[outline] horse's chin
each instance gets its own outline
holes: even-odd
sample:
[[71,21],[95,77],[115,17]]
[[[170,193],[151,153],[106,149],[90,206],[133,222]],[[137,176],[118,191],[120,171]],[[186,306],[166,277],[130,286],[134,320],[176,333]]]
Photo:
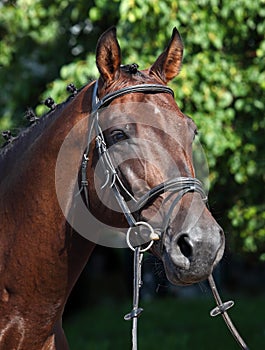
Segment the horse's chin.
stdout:
[[206,280],[212,272],[213,267],[204,266],[201,264],[195,264],[191,263],[189,264],[181,264],[181,266],[177,265],[172,259],[167,252],[164,252],[161,258],[167,278],[173,285],[188,286]]

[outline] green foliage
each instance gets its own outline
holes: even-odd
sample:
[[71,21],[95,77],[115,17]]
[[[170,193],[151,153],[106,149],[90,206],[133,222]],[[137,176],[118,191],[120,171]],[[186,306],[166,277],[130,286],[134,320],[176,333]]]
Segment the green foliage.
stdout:
[[1,86],[0,105],[1,112],[0,129],[14,128],[22,124],[23,110],[31,104],[40,115],[45,110],[39,103],[50,94],[58,103],[66,97],[65,86],[72,81],[79,87],[97,75],[94,54],[97,39],[104,30],[112,25],[116,25],[125,63],[137,62],[141,69],[147,68],[154,60],[168,42],[173,26],[177,27],[182,35],[185,46],[185,54],[181,75],[170,84],[175,91],[177,100],[182,110],[196,121],[200,134],[200,138],[207,154],[210,170],[211,196],[216,212],[222,212],[221,224],[231,233],[231,242],[244,251],[265,254],[264,182],[265,154],[264,138],[265,120],[264,115],[265,93],[265,0],[200,0],[196,1],[182,0],[90,0],[86,1],[60,0],[28,0],[6,1],[1,0],[0,5],[0,82]]

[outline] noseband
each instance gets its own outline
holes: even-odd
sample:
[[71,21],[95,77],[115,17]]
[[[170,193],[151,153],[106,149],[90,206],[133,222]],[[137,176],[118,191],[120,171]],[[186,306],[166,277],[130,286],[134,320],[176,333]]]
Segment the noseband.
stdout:
[[[132,93],[142,93],[151,94],[166,93],[174,96],[173,90],[166,86],[157,84],[145,84],[126,87],[110,93],[106,95],[101,99],[98,98],[98,80],[94,86],[92,102],[91,123],[89,130],[87,146],[83,156],[81,176],[81,186],[87,206],[89,206],[89,199],[87,187],[87,168],[89,148],[94,133],[96,136],[96,147],[99,159],[101,163],[106,179],[102,187],[102,189],[108,185],[113,191],[115,197],[127,221],[130,228],[139,226],[139,222],[137,222],[133,215],[134,212],[139,212],[145,207],[156,199],[160,195],[168,192],[177,195],[168,211],[162,228],[154,233],[153,229],[148,225],[150,232],[150,240],[152,245],[154,239],[160,239],[169,223],[172,212],[176,205],[187,192],[198,192],[201,196],[204,202],[207,202],[207,197],[201,183],[198,179],[189,177],[176,177],[166,181],[156,186],[148,191],[138,200],[133,196],[123,183],[116,170],[108,151],[103,132],[100,126],[99,117],[99,111],[117,98]],[[124,197],[124,193],[133,203],[131,210]],[[144,226],[146,223],[141,222]]]

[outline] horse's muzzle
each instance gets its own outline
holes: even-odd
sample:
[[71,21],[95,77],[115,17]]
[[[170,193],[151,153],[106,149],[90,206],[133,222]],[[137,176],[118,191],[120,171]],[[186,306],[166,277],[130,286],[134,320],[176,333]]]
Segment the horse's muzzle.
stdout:
[[164,248],[161,252],[161,256],[167,277],[171,283],[181,285],[187,285],[199,282],[208,278],[216,264],[221,260],[224,250],[224,236],[223,231],[217,223],[203,231],[201,227],[194,227],[188,232],[176,234],[174,235],[166,233],[164,239]]

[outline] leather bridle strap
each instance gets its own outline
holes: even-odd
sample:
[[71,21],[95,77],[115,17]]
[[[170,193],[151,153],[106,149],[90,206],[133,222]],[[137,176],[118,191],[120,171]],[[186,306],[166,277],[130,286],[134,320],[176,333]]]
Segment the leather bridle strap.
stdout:
[[146,205],[147,205],[154,199],[160,195],[166,192],[178,192],[183,190],[187,190],[189,192],[198,192],[201,194],[203,202],[207,202],[208,199],[203,188],[201,183],[198,179],[194,178],[186,177],[177,177],[164,182],[153,188],[145,194],[139,199],[135,205],[134,210],[138,210],[142,209]]
[[210,313],[211,316],[214,317],[219,315],[223,315],[222,316],[228,328],[236,341],[241,348],[241,349],[245,350],[249,350],[248,346],[240,335],[233,323],[227,312],[227,310],[231,308],[234,304],[234,302],[232,301],[222,302],[222,300],[219,294],[212,274],[208,277],[208,281],[212,291],[215,300],[217,305]]
[[92,113],[96,112],[97,111],[103,107],[107,105],[115,99],[129,93],[144,93],[148,92],[148,94],[157,93],[168,93],[172,95],[174,98],[174,93],[172,89],[166,86],[157,84],[144,84],[131,86],[119,89],[119,90],[112,92],[109,93],[103,97],[99,100],[95,94],[95,92],[97,93],[98,86],[98,82],[97,80],[94,89],[94,96],[93,101],[96,101],[96,103],[92,104]]

